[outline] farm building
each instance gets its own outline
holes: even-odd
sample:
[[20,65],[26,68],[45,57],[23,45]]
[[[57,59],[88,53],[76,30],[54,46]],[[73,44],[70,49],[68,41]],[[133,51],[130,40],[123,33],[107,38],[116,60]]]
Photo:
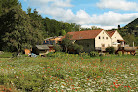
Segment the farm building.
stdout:
[[111,39],[111,43],[113,47],[124,47],[125,43],[124,39],[122,37],[118,32],[117,30],[113,31],[107,31],[107,32],[109,35]]
[[[112,47],[111,46],[115,48],[117,50],[121,47],[125,47],[125,42],[121,35],[119,34],[117,30],[113,31],[106,31],[102,29],[98,29],[100,30],[89,30],[83,31],[69,32],[66,34],[72,35],[71,39],[69,40],[71,40],[79,45],[82,45],[83,47],[84,52],[99,51],[106,51],[104,50],[108,47]],[[66,36],[62,37],[60,41],[62,41],[63,37],[64,39],[65,37]]]
[[51,49],[46,45],[37,45],[33,48],[32,52],[38,55],[44,55],[49,53],[49,49]]
[[63,36],[60,36],[56,37],[51,37],[44,39],[44,43],[42,44],[48,44],[53,45],[57,43],[58,43],[58,42],[62,37]]
[[44,39],[44,43],[43,44],[48,46],[49,48],[49,52],[55,52],[54,47],[54,45],[58,43],[58,41],[64,36],[59,36],[57,37],[50,37],[46,39]]

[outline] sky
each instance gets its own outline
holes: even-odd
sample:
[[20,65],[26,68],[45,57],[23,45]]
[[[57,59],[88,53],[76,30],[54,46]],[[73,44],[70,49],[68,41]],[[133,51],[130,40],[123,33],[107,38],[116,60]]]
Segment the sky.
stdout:
[[81,25],[81,27],[88,28],[92,27],[90,26],[96,26],[105,29],[105,30],[115,28],[119,25],[122,27],[129,23],[135,19],[138,18],[138,0],[18,0],[20,1],[22,5],[22,9],[26,12],[28,7],[32,8],[32,10],[36,8],[39,14],[42,15],[43,18],[47,17],[51,19],[57,19],[55,20],[71,23],[75,23]]

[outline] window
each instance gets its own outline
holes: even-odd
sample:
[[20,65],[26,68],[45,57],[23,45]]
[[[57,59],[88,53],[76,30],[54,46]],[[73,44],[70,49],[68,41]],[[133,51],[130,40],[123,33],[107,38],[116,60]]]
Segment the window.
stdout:
[[100,40],[100,35],[99,38]]
[[108,39],[108,37],[105,38]]
[[104,37],[103,38],[104,40]]

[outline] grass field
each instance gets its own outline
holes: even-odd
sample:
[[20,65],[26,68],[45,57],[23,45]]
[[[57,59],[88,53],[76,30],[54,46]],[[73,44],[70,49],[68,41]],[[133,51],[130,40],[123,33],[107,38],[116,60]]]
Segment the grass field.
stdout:
[[55,53],[51,55],[49,56],[51,57],[41,57],[33,58],[29,57],[11,58],[0,58],[0,85],[4,85],[8,87],[9,89],[14,90],[26,92],[32,91],[35,92],[136,92],[138,89],[138,85],[137,87],[138,81],[138,65],[137,60],[138,62],[138,56],[129,56],[131,55],[123,56],[117,56],[113,55],[102,57],[102,62],[100,62],[100,57],[92,57],[75,55],[62,53]]

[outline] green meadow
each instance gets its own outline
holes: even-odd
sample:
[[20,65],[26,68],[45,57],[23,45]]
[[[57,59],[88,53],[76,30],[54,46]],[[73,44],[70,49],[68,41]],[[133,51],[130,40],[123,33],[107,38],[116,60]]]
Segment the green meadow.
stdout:
[[138,89],[138,85],[137,87],[138,81],[138,65],[137,60],[138,62],[138,56],[126,55],[122,56],[112,55],[108,55],[100,57],[99,56],[95,57],[90,57],[86,54],[87,55],[80,55],[60,53],[52,53],[54,54],[50,54],[46,57],[39,57],[39,56],[35,58],[33,57],[28,57],[22,56],[14,58],[10,58],[5,56],[0,58],[0,85],[5,85],[8,89],[17,91],[18,92],[71,92],[136,92]]

